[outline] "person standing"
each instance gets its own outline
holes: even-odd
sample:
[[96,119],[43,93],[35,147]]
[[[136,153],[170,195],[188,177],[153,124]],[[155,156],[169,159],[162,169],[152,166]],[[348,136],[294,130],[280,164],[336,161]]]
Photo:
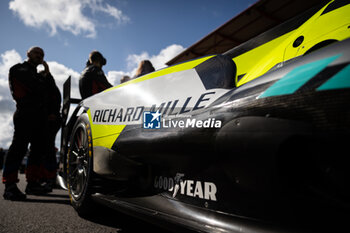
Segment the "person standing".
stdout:
[[108,81],[102,69],[103,66],[106,65],[106,60],[100,52],[96,51],[92,51],[89,55],[89,59],[86,65],[86,67],[82,73],[79,80],[79,88],[82,99],[88,98],[89,97],[113,86],[108,82]]
[[134,78],[137,78],[144,75],[152,72],[156,70],[155,69],[152,64],[149,60],[142,60],[139,64],[135,74]]
[[[39,171],[39,167],[42,162],[42,156],[47,154],[47,120],[48,116],[47,111],[47,104],[48,94],[42,79],[48,76],[51,76],[48,65],[44,60],[44,51],[39,47],[32,47],[27,52],[27,61],[17,64],[10,68],[9,75],[9,84],[12,96],[16,103],[16,110],[13,117],[14,131],[12,142],[5,160],[4,164],[2,181],[5,185],[5,190],[3,195],[4,199],[16,201],[26,199],[26,195],[19,190],[16,183],[18,183],[18,172],[21,162],[27,151],[30,143],[30,151],[27,171],[30,172],[26,174],[27,182],[26,193],[29,194],[45,192],[45,188],[38,183],[37,176]],[[37,73],[37,66],[42,63],[45,69],[43,74]]]
[[45,75],[45,70],[39,73],[43,75],[41,77],[44,84],[48,93],[47,105],[48,123],[47,127],[48,145],[48,150],[46,155],[44,156],[41,168],[41,181],[45,186],[47,192],[51,192],[54,186],[56,181],[57,165],[56,155],[57,149],[55,143],[56,135],[60,128],[62,123],[62,119],[60,111],[61,109],[61,94],[59,88],[58,88],[52,75]]
[[120,84],[130,81],[131,79],[129,76],[125,75],[120,79]]

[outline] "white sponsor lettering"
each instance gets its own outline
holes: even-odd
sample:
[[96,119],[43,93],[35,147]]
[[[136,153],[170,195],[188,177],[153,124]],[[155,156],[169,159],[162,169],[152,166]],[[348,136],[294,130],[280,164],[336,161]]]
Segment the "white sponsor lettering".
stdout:
[[196,184],[194,191],[194,197],[198,197],[202,199],[203,199],[203,193],[202,186],[200,181],[197,181]]
[[216,195],[215,195],[217,191],[216,185],[214,183],[206,182],[204,183],[205,187],[204,198],[208,200],[212,200],[216,201]]
[[165,128],[177,128],[175,127],[183,128],[221,128],[222,124],[223,123],[219,120],[214,119],[216,118],[210,118],[206,120],[198,120],[193,118],[181,119],[164,119],[163,117],[162,122],[162,127]]
[[160,176],[156,176],[154,182],[154,188],[161,189],[166,191],[173,192],[173,197],[177,196],[178,192],[182,195],[208,200],[217,201],[216,195],[217,191],[217,188],[215,184],[211,182],[206,182],[190,180],[182,180],[183,174],[179,173],[173,178],[166,177]]

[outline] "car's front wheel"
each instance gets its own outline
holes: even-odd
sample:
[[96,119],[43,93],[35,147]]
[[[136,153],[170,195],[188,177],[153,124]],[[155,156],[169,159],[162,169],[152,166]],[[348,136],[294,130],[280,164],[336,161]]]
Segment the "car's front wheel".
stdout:
[[93,160],[92,137],[90,125],[89,120],[87,114],[82,114],[78,119],[73,129],[70,140],[70,147],[68,153],[67,173],[68,189],[70,200],[72,205],[79,214],[84,215],[89,214],[94,207],[95,204],[91,198],[91,194],[93,193],[92,186],[92,181],[94,176],[93,169]]

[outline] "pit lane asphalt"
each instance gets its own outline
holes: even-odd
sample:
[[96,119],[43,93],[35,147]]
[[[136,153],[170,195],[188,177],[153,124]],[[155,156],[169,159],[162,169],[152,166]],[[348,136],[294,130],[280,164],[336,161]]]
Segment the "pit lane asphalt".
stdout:
[[[64,232],[68,233],[72,232],[76,233],[85,232],[97,232],[101,233],[108,232],[108,233],[115,232],[125,233],[138,232],[162,232],[167,233],[168,231],[134,218],[124,215],[109,208],[105,208],[95,216],[85,219],[79,216],[70,204],[69,198],[66,190],[58,189],[54,189],[53,192],[45,196],[41,196],[27,195],[27,200],[22,202],[16,202],[4,200],[2,196],[4,191],[4,185],[0,183],[0,233],[18,233],[33,232],[37,233],[46,232]],[[26,184],[24,175],[19,175],[20,181],[17,187],[24,192]],[[1,178],[3,173],[0,172]]]

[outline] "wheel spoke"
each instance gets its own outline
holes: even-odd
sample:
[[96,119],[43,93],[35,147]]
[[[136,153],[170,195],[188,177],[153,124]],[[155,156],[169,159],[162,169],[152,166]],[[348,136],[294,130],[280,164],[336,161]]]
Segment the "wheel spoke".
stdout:
[[70,168],[69,169],[70,173],[69,175],[70,191],[74,199],[79,199],[83,194],[84,190],[88,184],[89,164],[89,141],[88,137],[84,124],[79,124],[74,132],[72,146],[69,160],[69,164]]
[[79,186],[80,189],[79,191],[80,193],[85,185],[86,179],[86,178],[84,170],[84,168],[82,168],[82,171],[79,171],[79,177],[80,179],[79,184],[80,188]]
[[83,167],[83,171],[84,177],[87,177],[87,169],[84,165]]

